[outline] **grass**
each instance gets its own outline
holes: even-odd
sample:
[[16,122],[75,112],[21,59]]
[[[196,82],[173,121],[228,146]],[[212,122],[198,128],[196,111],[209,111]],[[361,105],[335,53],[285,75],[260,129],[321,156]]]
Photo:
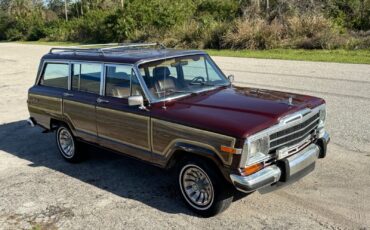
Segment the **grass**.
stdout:
[[213,56],[241,57],[252,58],[274,59],[293,60],[311,61],[332,62],[344,63],[365,64],[370,64],[370,50],[313,50],[291,49],[273,49],[271,50],[243,50],[239,51],[233,50],[207,50],[208,53]]
[[[292,49],[273,49],[271,50],[206,50],[210,55],[215,56],[238,57],[252,58],[271,59],[293,60],[310,61],[333,62],[343,63],[364,64],[370,64],[370,49],[364,50],[314,50]],[[82,45],[81,43],[71,42],[56,42],[38,41],[33,42],[19,42],[17,43],[28,44],[44,45],[55,46],[75,46]]]

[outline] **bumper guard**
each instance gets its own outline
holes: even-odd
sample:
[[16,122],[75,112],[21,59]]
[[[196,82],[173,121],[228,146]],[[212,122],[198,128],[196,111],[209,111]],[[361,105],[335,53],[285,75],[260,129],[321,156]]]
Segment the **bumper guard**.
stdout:
[[[243,176],[235,174],[231,174],[230,177],[235,187],[239,190],[243,192],[249,193],[264,187],[270,185],[274,184],[280,181],[285,182],[293,180],[293,178],[297,178],[310,172],[314,170],[315,163],[318,158],[320,154],[321,148],[316,144],[312,144],[307,147],[301,151],[294,155],[277,162],[277,164],[272,165],[268,166],[261,170],[251,175],[247,176]],[[323,139],[324,143],[325,142],[330,139],[327,133]]]

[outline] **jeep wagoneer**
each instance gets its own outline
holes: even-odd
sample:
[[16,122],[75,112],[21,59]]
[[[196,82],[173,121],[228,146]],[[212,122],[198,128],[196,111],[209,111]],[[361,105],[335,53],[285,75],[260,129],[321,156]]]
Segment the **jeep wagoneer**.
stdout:
[[176,172],[177,184],[184,201],[191,209],[203,216],[212,216],[226,209],[233,200],[234,194],[242,192],[248,193],[268,187],[272,188],[301,178],[314,170],[316,159],[325,157],[329,136],[324,127],[326,116],[326,107],[323,99],[310,96],[246,87],[238,87],[231,84],[232,76],[226,77],[211,58],[203,51],[193,50],[175,50],[166,48],[157,44],[119,44],[115,46],[109,45],[98,48],[54,48],[47,54],[42,57],[35,83],[29,90],[28,97],[29,121],[31,125],[39,125],[47,131],[55,131],[58,149],[62,157],[71,162],[77,162],[83,159],[82,143],[91,143],[150,163],[166,169],[174,168]]

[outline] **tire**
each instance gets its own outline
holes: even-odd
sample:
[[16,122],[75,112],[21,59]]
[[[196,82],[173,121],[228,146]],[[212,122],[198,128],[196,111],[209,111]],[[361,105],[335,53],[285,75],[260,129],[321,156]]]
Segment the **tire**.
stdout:
[[178,169],[178,183],[182,198],[187,206],[193,211],[203,217],[209,217],[217,215],[227,209],[233,201],[234,189],[231,184],[227,182],[218,170],[218,169],[208,162],[200,159],[193,159],[185,160]]
[[62,157],[67,161],[72,163],[76,163],[80,162],[84,159],[84,155],[80,151],[79,152],[81,143],[78,142],[70,130],[66,125],[61,125],[57,128],[56,135],[56,141],[58,149]]

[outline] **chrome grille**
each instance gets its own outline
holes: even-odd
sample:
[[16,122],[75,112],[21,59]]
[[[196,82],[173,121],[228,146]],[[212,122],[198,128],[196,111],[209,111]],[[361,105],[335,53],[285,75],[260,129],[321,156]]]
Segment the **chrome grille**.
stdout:
[[316,113],[316,114],[299,124],[294,126],[274,133],[270,135],[270,151],[276,150],[277,148],[285,146],[292,146],[299,143],[309,136],[317,127],[319,123],[319,113]]

